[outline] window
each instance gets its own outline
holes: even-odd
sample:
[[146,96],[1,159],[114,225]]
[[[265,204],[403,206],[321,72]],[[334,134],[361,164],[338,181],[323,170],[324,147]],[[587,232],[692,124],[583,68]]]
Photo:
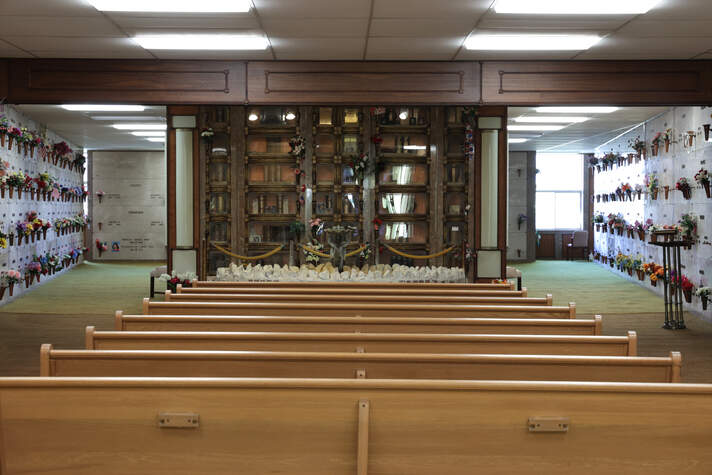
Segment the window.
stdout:
[[583,228],[583,191],[584,181],[583,156],[579,154],[549,153],[537,153],[536,162],[537,173],[536,178],[536,228],[547,230],[571,230]]

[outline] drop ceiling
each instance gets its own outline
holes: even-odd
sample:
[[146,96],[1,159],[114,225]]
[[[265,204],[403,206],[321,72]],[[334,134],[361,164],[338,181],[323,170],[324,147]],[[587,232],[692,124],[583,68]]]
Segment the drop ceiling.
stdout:
[[[152,142],[144,138],[134,136],[129,131],[116,129],[111,126],[116,123],[160,123],[165,121],[165,107],[153,106],[147,106],[143,112],[88,112],[68,111],[56,105],[12,105],[30,118],[67,139],[73,143],[90,150],[164,150],[164,143]],[[91,117],[103,117],[101,116],[130,118],[132,120],[96,120]]]
[[[0,12],[0,56],[22,58],[248,59],[279,60],[413,60],[570,59],[712,59],[712,11],[709,0],[662,0],[657,7],[642,15],[582,16],[497,15],[492,9],[492,0],[254,0],[252,12],[241,14],[175,14],[99,12],[85,0],[2,0]],[[482,32],[526,32],[595,33],[605,38],[589,50],[581,52],[492,52],[468,51],[461,46],[470,34]],[[247,52],[152,51],[143,49],[129,39],[137,34],[172,33],[176,32],[265,34],[272,45],[267,51]]]
[[[572,124],[558,131],[544,132],[518,132],[510,131],[509,138],[530,137],[527,142],[517,144],[509,143],[510,151],[574,152],[579,153],[593,153],[595,149],[636,126],[666,111],[670,107],[625,107],[608,114],[558,114],[568,116],[572,115],[590,117],[586,122]],[[556,117],[557,114],[537,114],[534,107],[509,107],[508,112],[510,124],[514,124],[514,118],[522,116],[547,116]]]

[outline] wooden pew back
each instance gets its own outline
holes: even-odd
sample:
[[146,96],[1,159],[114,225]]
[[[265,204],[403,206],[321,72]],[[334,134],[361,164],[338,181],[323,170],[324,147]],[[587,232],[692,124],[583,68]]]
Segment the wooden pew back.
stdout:
[[553,298],[551,294],[541,298],[533,297],[467,296],[423,296],[381,295],[355,296],[347,294],[341,294],[336,296],[322,295],[310,295],[288,294],[284,295],[277,293],[257,295],[247,294],[219,293],[215,294],[199,293],[173,293],[169,289],[165,293],[165,301],[188,302],[228,302],[281,303],[320,303],[336,301],[342,304],[357,306],[366,301],[373,304],[383,303],[388,304],[418,305],[422,304],[437,305],[498,305],[553,306]]
[[222,315],[265,316],[352,316],[375,317],[423,317],[440,318],[444,317],[541,318],[558,318],[571,319],[575,318],[575,304],[570,303],[568,307],[558,306],[476,305],[433,305],[381,304],[361,303],[357,305],[338,302],[289,303],[241,302],[152,302],[147,297],[143,301],[143,315]]
[[234,294],[251,294],[255,295],[279,293],[285,295],[293,294],[306,295],[351,296],[374,296],[383,295],[455,297],[527,297],[528,293],[527,289],[517,290],[489,289],[477,289],[473,290],[457,289],[404,288],[378,288],[374,287],[358,288],[346,288],[296,286],[286,287],[251,287],[247,286],[229,287],[184,287],[179,283],[176,287],[176,293],[195,294],[217,294],[221,293]]
[[371,353],[221,351],[143,351],[55,350],[46,343],[41,349],[41,376],[189,377],[326,378],[417,379],[498,380],[645,382],[680,382],[681,354],[672,351],[669,357],[612,357],[590,356],[514,355]]
[[114,330],[121,331],[258,331],[304,332],[421,333],[456,334],[539,334],[562,335],[602,335],[602,318],[599,314],[592,319],[526,319],[504,318],[481,318],[373,317],[268,317],[238,316],[142,315],[124,315],[122,311],[116,311]]
[[85,333],[85,349],[90,350],[155,350],[242,351],[323,352],[414,353],[545,354],[603,356],[637,356],[637,335],[632,330],[625,336],[573,336],[551,335],[476,335],[450,334],[343,333],[241,332],[156,332],[98,331],[92,326],[88,326]]
[[395,289],[399,288],[406,289],[437,289],[460,290],[514,290],[515,286],[513,282],[500,283],[422,283],[412,282],[408,283],[378,282],[329,281],[307,282],[254,282],[242,281],[238,282],[218,281],[196,281],[191,284],[195,287],[252,287],[261,288],[298,287],[321,288],[357,289],[372,288]]
[[[212,379],[0,378],[0,424],[3,436],[3,471],[7,473],[55,473],[79,475],[229,474],[288,473],[294,475],[342,475],[388,473],[470,475],[475,471],[486,473],[571,475],[595,472],[599,475],[666,475],[672,473],[712,473],[712,451],[704,449],[712,438],[712,385],[600,383],[425,381]],[[186,428],[170,428],[185,421]]]

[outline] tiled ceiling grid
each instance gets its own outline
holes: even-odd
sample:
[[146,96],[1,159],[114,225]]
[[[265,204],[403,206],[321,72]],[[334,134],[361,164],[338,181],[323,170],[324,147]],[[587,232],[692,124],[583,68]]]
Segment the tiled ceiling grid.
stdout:
[[[492,0],[255,0],[252,12],[240,14],[101,13],[84,0],[0,0],[0,57],[78,58],[345,60],[439,60],[534,59],[712,59],[712,11],[709,0],[664,0],[648,13],[641,15],[569,16],[565,15],[508,15],[494,13]],[[474,32],[557,33],[595,33],[605,37],[588,51],[578,52],[497,52],[468,51],[462,46],[467,37]],[[179,32],[265,34],[272,45],[268,50],[252,52],[226,51],[189,51],[145,50],[129,39],[137,34]]]

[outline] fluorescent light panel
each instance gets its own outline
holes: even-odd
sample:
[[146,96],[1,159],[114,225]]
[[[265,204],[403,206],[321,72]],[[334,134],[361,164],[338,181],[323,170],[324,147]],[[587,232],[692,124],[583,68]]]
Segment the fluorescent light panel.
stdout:
[[427,147],[426,146],[416,145],[406,145],[402,148],[405,150],[426,150]]
[[222,50],[264,50],[269,46],[266,38],[262,36],[219,34],[169,34],[165,35],[155,35],[137,36],[132,39],[144,49],[153,50],[209,50],[213,51]]
[[157,131],[134,131],[130,133],[135,136],[144,137],[165,137],[165,132]]
[[503,51],[541,51],[545,50],[552,51],[579,51],[588,49],[600,41],[601,37],[594,35],[554,35],[516,34],[518,35],[504,34],[475,34],[468,38],[465,45],[467,49],[472,50]]
[[646,13],[658,4],[661,0],[597,0],[593,1],[575,0],[497,0],[494,9],[498,14],[533,14],[556,15],[625,15]]
[[90,116],[91,120],[101,121],[131,121],[135,122],[146,121],[165,121],[164,117],[158,116],[127,116],[101,115]]
[[124,124],[119,123],[111,125],[116,129],[123,130],[166,130],[168,126],[164,123],[128,123]]
[[562,129],[566,127],[566,125],[508,125],[508,130],[511,131],[557,131]]
[[150,12],[218,13],[242,13],[250,11],[250,2],[247,0],[201,0],[197,1],[193,0],[88,0],[98,11]]
[[151,142],[165,142],[165,137],[149,137],[145,139]]
[[107,112],[140,112],[144,111],[146,107],[141,105],[105,105],[83,104],[66,104],[61,106],[62,108],[69,111],[81,111],[92,112],[96,111]]
[[591,118],[585,117],[563,116],[521,116],[514,119],[515,122],[520,123],[553,123],[557,124],[570,123],[581,123],[589,120]]
[[520,143],[524,143],[528,141],[528,139],[524,138],[509,138],[508,141],[510,143],[516,144]]
[[617,107],[586,107],[588,106],[580,107],[576,106],[574,107],[540,107],[536,108],[536,113],[553,113],[586,114],[599,114],[597,113],[606,114],[611,113],[620,109]]

